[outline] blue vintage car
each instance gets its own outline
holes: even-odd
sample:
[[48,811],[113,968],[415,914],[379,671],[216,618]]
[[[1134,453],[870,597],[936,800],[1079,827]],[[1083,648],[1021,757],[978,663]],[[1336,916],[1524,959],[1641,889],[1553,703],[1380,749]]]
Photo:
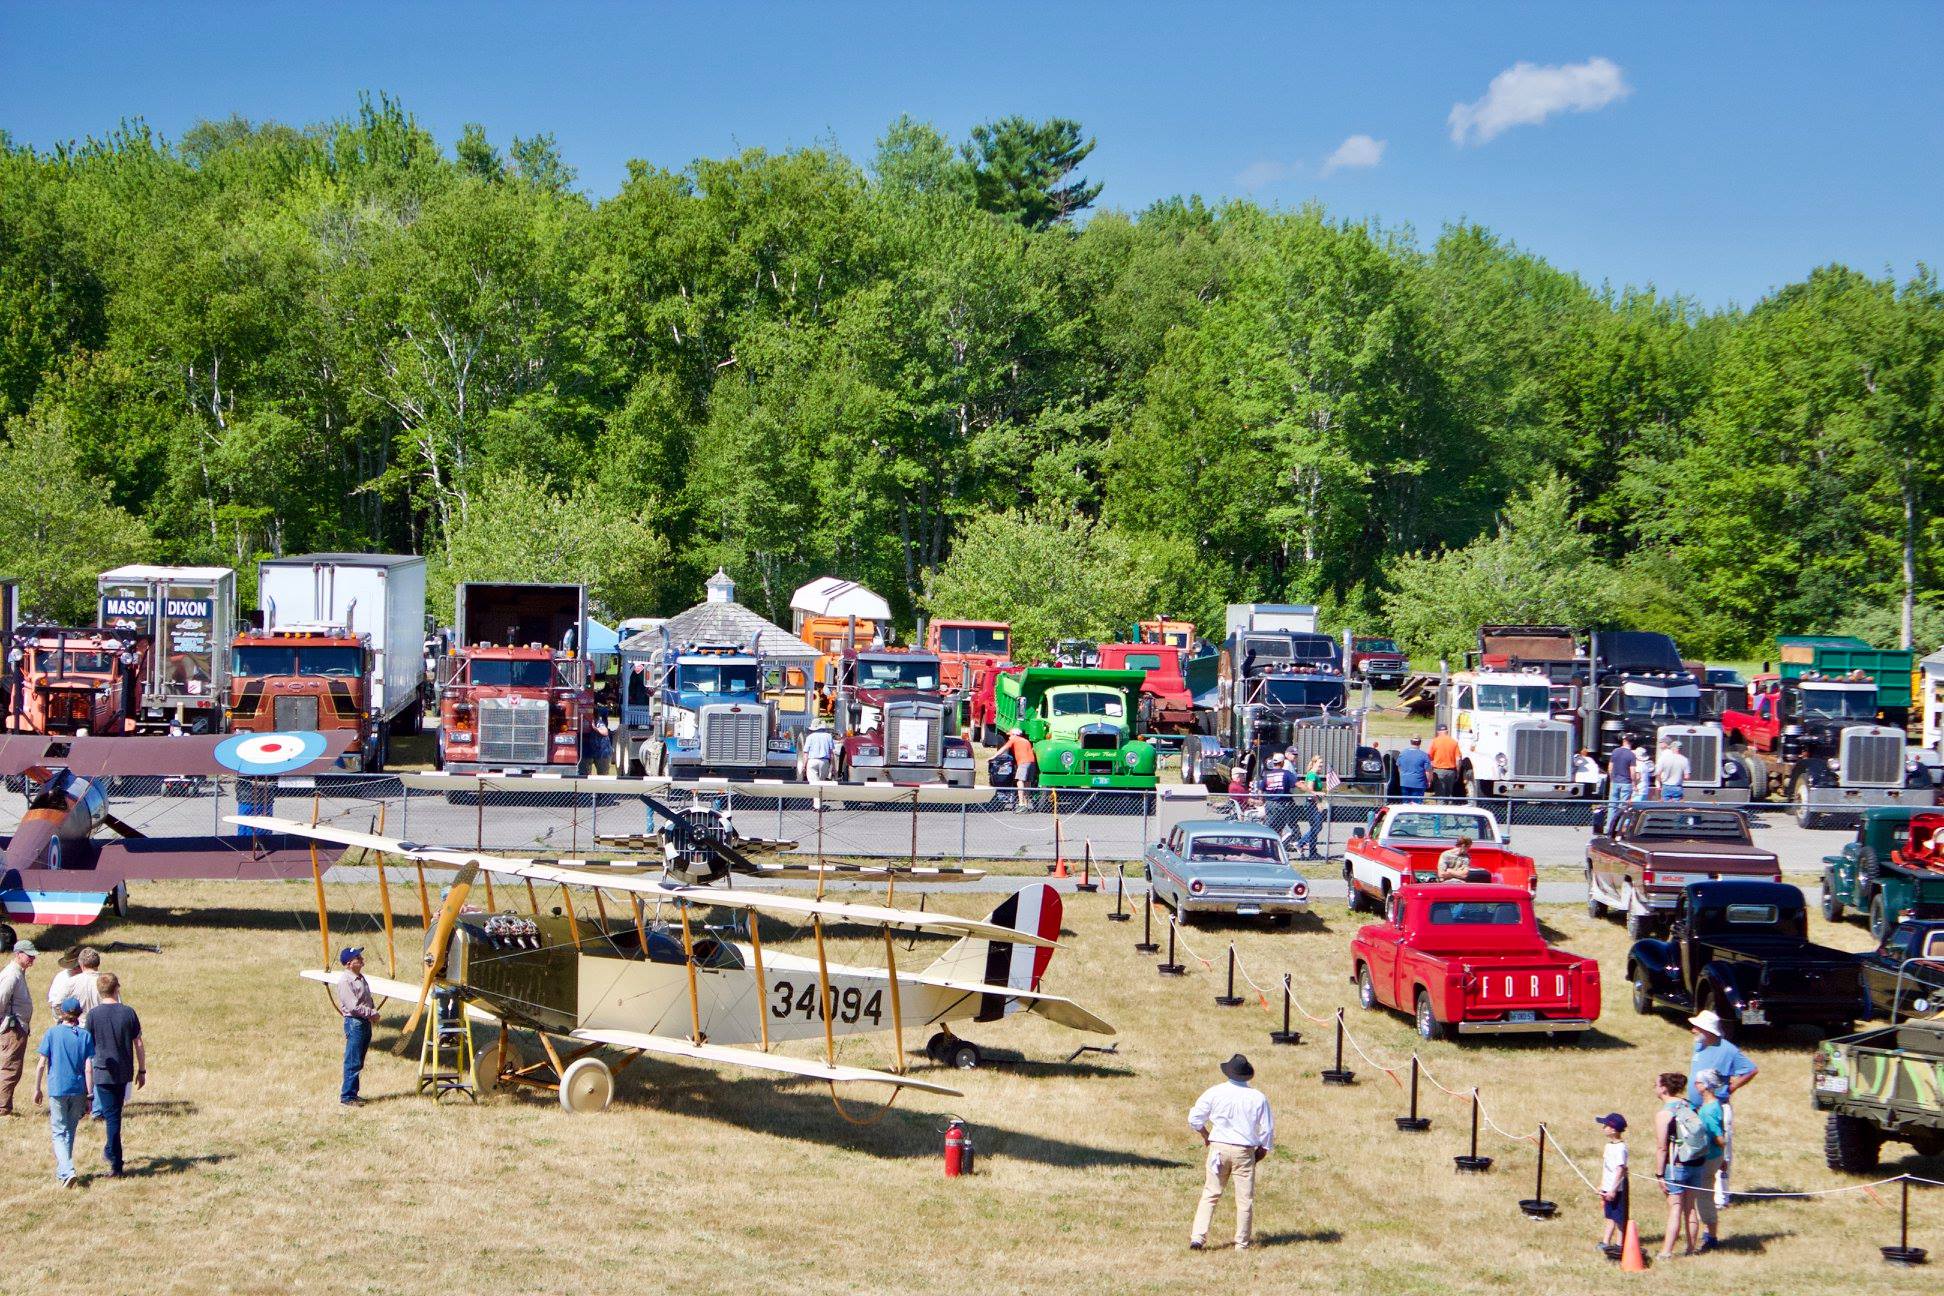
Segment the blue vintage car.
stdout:
[[1279,834],[1266,826],[1222,820],[1196,820],[1177,824],[1162,841],[1145,851],[1145,875],[1156,898],[1172,906],[1184,924],[1196,913],[1227,913],[1239,916],[1262,916],[1285,921],[1309,908],[1310,890],[1306,879],[1289,864]]

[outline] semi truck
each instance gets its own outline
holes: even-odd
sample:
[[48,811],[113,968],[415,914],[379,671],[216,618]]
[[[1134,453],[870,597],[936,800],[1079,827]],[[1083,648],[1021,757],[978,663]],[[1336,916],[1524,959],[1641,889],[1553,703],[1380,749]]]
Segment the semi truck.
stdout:
[[972,787],[976,779],[972,744],[956,732],[957,706],[942,686],[940,662],[934,654],[914,650],[852,647],[838,653],[835,682],[834,726],[838,739],[839,781],[854,783],[874,782],[913,785],[944,782],[952,786]]
[[707,777],[743,780],[796,778],[797,766],[795,742],[779,721],[777,705],[763,694],[764,664],[754,644],[692,643],[678,647],[665,641],[661,651],[636,667],[638,650],[624,650],[623,736],[619,757],[623,774],[667,775],[678,781]]
[[1672,741],[1691,765],[1685,793],[1688,799],[1737,804],[1761,799],[1767,784],[1750,760],[1731,751],[1723,723],[1712,711],[1715,693],[1683,658],[1671,637],[1652,631],[1595,631],[1590,633],[1586,674],[1579,696],[1582,744],[1604,759],[1626,734],[1650,759],[1662,740]]
[[1913,702],[1912,681],[1917,656],[1910,650],[1886,650],[1874,648],[1861,639],[1850,636],[1780,636],[1778,640],[1778,674],[1785,680],[1805,677],[1866,679],[1875,685],[1879,722],[1899,728],[1907,728]]
[[1789,679],[1775,673],[1759,674],[1749,681],[1746,705],[1722,714],[1728,742],[1741,750],[1763,789],[1774,787],[1795,807],[1799,825],[1856,827],[1868,805],[1933,804],[1936,794],[1923,767],[1908,758],[1904,730],[1879,723],[1876,685],[1868,680],[1806,672]]
[[228,727],[237,732],[357,730],[359,737],[348,762],[368,772],[384,768],[394,735],[417,733],[423,714],[425,596],[425,560],[419,556],[324,553],[266,560],[259,564],[259,594],[263,624],[240,631],[232,643]]
[[502,771],[571,774],[583,771],[596,714],[585,647],[587,614],[585,587],[577,584],[466,582],[457,586],[453,647],[439,663],[439,730],[436,760],[442,770],[465,773]]
[[236,614],[235,573],[231,568],[137,565],[119,567],[98,576],[99,627],[121,638],[143,638],[150,643],[132,728],[140,733],[220,732],[228,689],[229,649],[234,637]]
[[1502,798],[1567,799],[1592,797],[1599,785],[1576,779],[1574,727],[1553,714],[1551,682],[1537,667],[1476,667],[1441,677],[1436,712],[1437,722],[1448,727],[1460,750],[1459,794],[1469,799]]
[[926,627],[923,644],[926,651],[936,654],[940,661],[942,679],[947,690],[964,693],[977,666],[1011,661],[1010,622],[951,619],[932,620]]

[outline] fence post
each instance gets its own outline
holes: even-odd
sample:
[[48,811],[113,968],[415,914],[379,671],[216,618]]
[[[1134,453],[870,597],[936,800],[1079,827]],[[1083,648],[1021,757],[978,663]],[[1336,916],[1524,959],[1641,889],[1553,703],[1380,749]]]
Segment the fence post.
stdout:
[[959,846],[959,862],[962,867],[968,858],[967,845],[967,827],[969,812],[969,803],[961,802],[959,815],[960,821]]
[[1291,1007],[1292,995],[1290,974],[1285,973],[1282,982],[1283,1001],[1282,1012],[1282,1029],[1270,1032],[1271,1043],[1289,1045],[1301,1044],[1301,1033],[1293,1030],[1291,1024]]
[[1545,1156],[1548,1134],[1546,1124],[1541,1122],[1538,1128],[1538,1149],[1535,1192],[1533,1198],[1520,1200],[1519,1206],[1528,1217],[1535,1219],[1549,1219],[1557,1213],[1557,1204],[1544,1198],[1544,1182]]

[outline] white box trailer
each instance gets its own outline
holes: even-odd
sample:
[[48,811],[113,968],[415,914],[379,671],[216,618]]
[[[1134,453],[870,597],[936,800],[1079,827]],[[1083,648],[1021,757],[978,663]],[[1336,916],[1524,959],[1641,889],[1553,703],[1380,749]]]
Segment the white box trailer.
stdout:
[[177,567],[133,564],[102,573],[98,579],[100,627],[150,638],[153,644],[136,721],[138,732],[162,732],[176,725],[187,731],[205,733],[220,730],[229,677],[229,648],[234,635],[236,605],[235,572],[227,567]]
[[259,566],[259,600],[266,630],[310,625],[339,627],[355,635],[368,636],[373,656],[370,707],[376,718],[389,723],[420,701],[425,671],[426,564],[421,556],[336,553],[322,553],[263,560]]
[[1318,608],[1313,605],[1267,604],[1229,604],[1226,609],[1225,639],[1240,630],[1313,633],[1318,629]]

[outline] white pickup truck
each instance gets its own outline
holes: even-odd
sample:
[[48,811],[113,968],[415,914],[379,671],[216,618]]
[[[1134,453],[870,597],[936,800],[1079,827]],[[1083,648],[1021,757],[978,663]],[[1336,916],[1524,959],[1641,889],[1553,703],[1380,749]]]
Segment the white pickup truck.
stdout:
[[1537,883],[1533,858],[1511,852],[1492,812],[1481,807],[1441,803],[1404,803],[1388,805],[1373,813],[1365,826],[1353,832],[1346,845],[1344,872],[1351,909],[1381,912],[1391,893],[1407,883],[1436,881],[1439,857],[1462,836],[1471,837],[1473,868],[1489,874],[1492,881],[1531,891]]

